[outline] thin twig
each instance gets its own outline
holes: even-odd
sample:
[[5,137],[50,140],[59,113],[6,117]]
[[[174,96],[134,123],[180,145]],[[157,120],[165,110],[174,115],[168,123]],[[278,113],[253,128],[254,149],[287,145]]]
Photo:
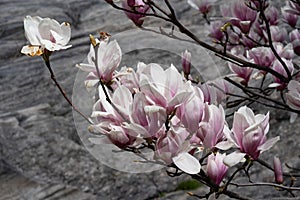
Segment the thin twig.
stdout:
[[46,58],[46,60],[44,55],[44,60],[48,70],[50,72],[51,78],[60,92],[63,96],[64,98],[75,111],[79,114],[87,121],[91,124],[93,124],[93,121],[79,110],[72,102],[69,98],[66,93],[56,79],[55,75],[51,67],[50,61],[49,58]]

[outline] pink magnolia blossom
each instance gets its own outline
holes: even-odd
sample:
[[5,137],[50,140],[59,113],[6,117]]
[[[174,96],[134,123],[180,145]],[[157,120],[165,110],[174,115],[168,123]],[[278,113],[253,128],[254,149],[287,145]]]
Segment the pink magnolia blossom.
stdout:
[[258,48],[254,48],[250,50],[249,50],[247,55],[248,59],[252,59],[254,63],[259,65],[262,66],[271,67],[272,64],[276,58],[273,53],[271,49],[267,47],[256,47]]
[[209,104],[213,104],[217,105],[221,103],[222,103],[222,101],[226,99],[227,95],[225,94],[228,92],[230,92],[230,87],[226,81],[223,80],[225,79],[219,79],[209,82],[207,82],[199,86],[199,87],[202,91],[204,96],[204,102],[208,102]]
[[144,22],[143,17],[144,19],[145,15],[148,11],[150,7],[148,6],[150,5],[145,4],[143,0],[123,0],[122,3],[123,8],[129,10],[138,12],[139,13],[125,12],[125,13],[129,19],[133,21],[133,23],[137,26],[142,26],[142,25]]
[[289,43],[285,46],[281,43],[274,43],[274,46],[276,51],[281,58],[286,58],[284,59],[290,60],[294,58],[295,54],[293,49],[293,45],[290,43]]
[[292,80],[291,80],[288,85],[288,93],[286,95],[287,100],[287,104],[293,109],[298,110],[300,110],[300,83],[298,81]]
[[128,125],[123,122],[129,121],[130,117],[129,114],[131,110],[131,105],[133,101],[132,94],[127,88],[123,86],[119,86],[114,92],[110,98],[112,102],[115,107],[114,107],[107,101],[104,93],[102,89],[103,88],[99,88],[99,94],[100,98],[94,106],[93,110],[92,117],[94,117],[96,121],[95,125],[91,125],[89,129],[93,132],[97,132],[105,135],[109,138],[110,142],[121,148],[128,146],[133,146],[137,140],[138,135],[134,135],[127,127]]
[[62,49],[66,49],[71,47],[71,45],[67,45],[71,37],[71,31],[70,24],[65,22],[59,24],[56,20],[48,18],[42,18],[38,16],[32,17],[27,15],[24,19],[24,23],[25,35],[30,44],[22,48],[21,53],[31,56],[38,56],[44,53],[45,49],[49,51],[57,51]]
[[168,114],[172,113],[175,108],[183,103],[189,99],[193,93],[193,88],[190,81],[184,81],[181,75],[176,68],[172,65],[168,69],[164,70],[162,67],[157,64],[149,64],[145,71],[141,74],[139,83],[140,89],[147,97],[147,98],[151,100],[153,104],[166,108]]
[[265,14],[268,20],[270,25],[273,26],[274,26],[278,25],[279,21],[279,12],[277,8],[273,6],[269,6],[265,11]]
[[184,126],[190,133],[194,133],[198,130],[200,121],[202,120],[204,109],[204,97],[202,92],[199,87],[194,89],[197,90],[198,95],[194,95],[189,101],[182,104],[176,109],[176,114],[180,121]]
[[132,104],[130,114],[132,125],[127,127],[136,135],[140,134],[143,138],[146,138],[157,137],[157,134],[164,125],[166,121],[167,117],[166,110],[162,107],[154,105],[153,105],[148,101],[143,93],[139,92],[140,93],[135,94]]
[[223,162],[223,160],[226,156],[226,154],[215,153],[217,154],[215,155],[212,154],[208,157],[207,161],[207,165],[206,172],[209,178],[211,178],[214,183],[218,185],[220,184],[227,172],[228,168]]
[[288,23],[291,27],[295,27],[297,23],[298,19],[298,16],[289,12],[286,11],[286,8],[288,7],[285,7],[281,8],[281,11],[285,22]]
[[185,140],[188,138],[189,134],[185,129],[179,127],[175,128],[171,128],[168,132],[163,132],[160,138],[158,138],[156,145],[155,158],[163,160],[168,165],[174,162],[177,167],[183,171],[189,174],[196,174],[200,172],[201,166],[198,160],[190,154],[188,153],[192,148],[188,140]]
[[298,55],[300,55],[300,34],[298,29],[296,29],[289,33],[290,40],[293,46],[294,50],[294,52]]
[[[237,76],[239,80],[238,81],[245,85],[247,85],[250,79],[251,75],[253,71],[253,68],[247,67],[241,67],[237,65],[230,62],[228,62],[229,69],[233,72],[235,76]],[[234,51],[234,49],[230,52],[232,53],[243,59],[247,59],[241,54],[238,54],[238,53]]]
[[[90,53],[89,51],[87,58],[88,63],[81,63],[77,65],[76,66],[82,70],[88,72],[89,72],[86,82],[85,80],[85,85],[89,88],[94,86],[99,82],[99,78],[98,74],[97,69],[98,68],[101,80],[105,83],[110,83],[112,80],[116,69],[119,65],[121,61],[122,53],[117,41],[114,41],[116,40],[110,42],[106,41],[98,41],[99,44],[94,47],[91,43],[90,49]],[[97,56],[96,54],[97,51]]]
[[275,156],[274,155],[273,163],[274,167],[274,171],[275,179],[276,183],[281,184],[283,183],[283,171],[281,162],[279,158]]
[[278,136],[274,138],[267,140],[267,134],[269,130],[269,113],[266,115],[259,114],[255,116],[253,112],[250,108],[244,106],[240,108],[235,112],[234,117],[233,123],[232,132],[229,133],[225,132],[226,137],[230,141],[238,148],[239,148],[239,152],[235,152],[233,155],[228,155],[225,159],[225,163],[230,166],[240,162],[244,155],[248,155],[251,159],[256,160],[260,154],[269,149],[281,138]]
[[300,15],[300,5],[294,2],[290,1],[289,0],[287,4],[284,8],[284,11],[295,15]]
[[[287,73],[283,66],[282,65],[279,61],[280,60],[275,60],[272,66],[272,69],[281,74],[287,78]],[[281,81],[278,77],[274,76],[273,75],[274,81],[274,82],[278,84],[277,88],[280,90],[284,89],[287,85],[287,84]],[[287,60],[284,58],[282,58],[282,60],[286,65],[291,74],[292,74],[294,70],[294,66],[292,61],[291,60]]]
[[223,41],[224,35],[225,34],[221,31],[221,27],[225,24],[220,21],[214,21],[208,26],[209,34],[208,36],[212,38],[214,41],[215,42],[219,42]]
[[223,109],[221,105],[218,107],[214,105],[208,105],[206,102],[204,112],[204,116],[202,120],[199,125],[199,128],[196,133],[192,139],[193,142],[197,142],[197,140],[206,148],[207,148],[211,149],[215,147],[217,143],[221,142],[224,138],[224,134],[223,132],[225,123],[225,114]]
[[[286,39],[288,35],[287,30],[284,28],[280,27],[280,28],[277,26],[270,26],[271,37],[273,42],[284,42]],[[266,31],[264,31],[264,34],[265,38],[268,38]]]
[[244,1],[234,1],[233,5],[231,6],[223,6],[223,9],[221,6],[221,11],[224,17],[228,18],[231,23],[235,26],[239,28],[243,33],[248,33],[253,22],[256,20],[257,16],[257,12],[247,7]]
[[200,13],[204,14],[208,14],[212,10],[213,6],[216,1],[217,0],[187,0],[188,4],[192,7],[200,11]]

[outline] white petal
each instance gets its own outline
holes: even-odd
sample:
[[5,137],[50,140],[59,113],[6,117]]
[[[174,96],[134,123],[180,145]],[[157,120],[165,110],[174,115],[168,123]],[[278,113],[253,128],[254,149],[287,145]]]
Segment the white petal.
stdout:
[[175,157],[172,158],[173,161],[176,166],[181,170],[186,173],[191,174],[196,174],[200,172],[201,168],[201,166],[198,160],[194,157],[188,153],[184,152],[184,153],[179,154]]
[[81,63],[79,64],[74,65],[83,71],[89,72],[93,72],[97,70],[96,69],[95,66],[90,64]]
[[234,143],[233,143],[229,141],[221,141],[223,142],[219,142],[219,143],[215,145],[215,147],[221,150],[227,150],[234,146]]
[[265,142],[265,143],[258,147],[258,150],[262,150],[260,151],[263,152],[269,150],[274,144],[280,140],[280,136],[276,136],[278,137],[272,138],[270,139]]
[[25,36],[32,46],[33,45],[40,45],[40,35],[38,31],[38,26],[41,21],[43,19],[37,16],[36,17],[26,16],[24,19],[24,24]]
[[61,27],[61,32],[62,30],[61,34],[62,40],[59,42],[63,45],[67,45],[71,37],[71,31],[70,24],[66,22],[64,22],[60,25]]
[[243,153],[239,152],[240,151],[236,151],[228,155],[223,159],[223,163],[229,167],[231,167],[242,161],[244,157],[247,154]]

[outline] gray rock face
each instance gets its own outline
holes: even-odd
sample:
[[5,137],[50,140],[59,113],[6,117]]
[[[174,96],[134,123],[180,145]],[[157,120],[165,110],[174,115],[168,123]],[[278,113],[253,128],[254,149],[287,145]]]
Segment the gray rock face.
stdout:
[[[196,199],[189,196],[183,191],[170,192],[174,191],[181,180],[186,178],[171,178],[166,175],[164,170],[143,174],[130,174],[117,171],[103,165],[90,154],[81,143],[75,129],[71,109],[54,86],[45,67],[41,58],[30,58],[20,54],[20,50],[26,42],[23,27],[23,18],[28,15],[54,18],[59,21],[69,21],[72,26],[72,48],[61,52],[55,52],[51,58],[53,68],[59,81],[71,97],[74,80],[77,70],[74,65],[83,61],[89,49],[89,34],[101,30],[109,32],[113,35],[136,27],[126,19],[124,14],[112,9],[102,1],[90,0],[86,1],[72,0],[65,1],[57,0],[52,1],[40,0],[16,1],[2,0],[0,4],[0,116],[0,199],[101,199],[105,200],[112,199]],[[298,121],[291,127],[287,118],[275,114],[272,122],[273,126],[270,135],[280,134],[283,139],[280,148],[287,150],[273,149],[272,153],[276,154],[288,161],[294,166],[300,165],[298,157],[299,153]],[[186,25],[201,21],[201,17],[194,14],[185,1],[173,0],[174,4],[180,17]],[[255,176],[270,179],[274,176],[268,172],[261,171],[258,166]],[[164,63],[169,63],[174,60],[167,55],[160,54],[156,59]],[[163,24],[156,19],[148,19],[145,24],[151,26],[162,26]],[[141,51],[147,62],[156,56],[150,51]],[[260,193],[263,198],[269,198],[273,189],[267,188]],[[124,63],[136,64],[131,57],[124,57]],[[124,47],[135,45],[129,40],[123,42]],[[204,33],[195,26],[190,27],[200,34]],[[251,196],[255,190],[245,191]],[[200,188],[197,192],[202,193],[207,190]],[[226,69],[222,68],[220,73]]]

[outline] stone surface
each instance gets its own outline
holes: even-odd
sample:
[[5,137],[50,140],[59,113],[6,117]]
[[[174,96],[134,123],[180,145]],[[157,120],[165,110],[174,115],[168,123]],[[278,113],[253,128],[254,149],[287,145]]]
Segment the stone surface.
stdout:
[[[89,42],[88,35],[100,30],[107,31],[114,35],[123,33],[127,30],[136,28],[125,18],[125,14],[112,9],[102,1],[94,0],[83,1],[77,0],[62,1],[31,0],[23,1],[1,0],[0,5],[0,127],[0,199],[105,199],[156,199],[167,200],[196,199],[187,195],[185,191],[175,191],[181,179],[168,177],[163,170],[142,174],[133,174],[120,172],[103,165],[90,154],[82,144],[76,132],[71,110],[54,86],[44,65],[41,58],[30,58],[20,54],[20,50],[26,42],[23,27],[23,18],[27,15],[35,15],[54,18],[59,21],[69,21],[72,26],[72,48],[65,51],[54,53],[52,57],[52,65],[58,79],[68,94],[72,94],[73,85],[77,70],[74,65],[83,61],[89,49]],[[279,146],[270,151],[295,167],[300,167],[299,156],[299,118],[291,127],[287,114],[274,113],[272,117],[271,135],[281,134],[282,140]],[[176,56],[150,50],[141,50],[124,56],[123,64],[136,65],[136,58],[143,58],[145,62],[153,61],[169,64],[175,60],[179,61]],[[173,0],[180,19],[200,35],[205,33],[193,24],[201,22],[201,18],[183,0]],[[133,49],[138,42],[142,43],[146,46],[151,46],[152,42],[145,38],[133,35],[128,39],[120,41],[122,49],[126,47]],[[253,167],[254,177],[267,180],[272,180],[273,174],[258,167]],[[273,188],[263,188],[258,196],[265,199],[274,199],[272,195],[288,195],[284,193],[275,193]],[[145,25],[158,27],[164,25],[158,19],[148,19]],[[242,192],[251,196],[258,190],[254,188]],[[201,188],[193,192],[203,195],[207,190]],[[219,69],[219,74],[223,73],[226,68]],[[205,65],[205,61],[200,61],[201,65]]]

